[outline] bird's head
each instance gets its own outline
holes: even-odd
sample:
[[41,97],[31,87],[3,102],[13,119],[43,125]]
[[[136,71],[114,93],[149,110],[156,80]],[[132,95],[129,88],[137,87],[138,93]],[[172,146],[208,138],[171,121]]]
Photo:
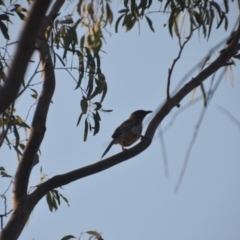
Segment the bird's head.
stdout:
[[147,114],[151,113],[153,111],[149,111],[140,110],[133,112],[130,117],[130,119],[133,119],[139,121],[143,121],[143,120]]

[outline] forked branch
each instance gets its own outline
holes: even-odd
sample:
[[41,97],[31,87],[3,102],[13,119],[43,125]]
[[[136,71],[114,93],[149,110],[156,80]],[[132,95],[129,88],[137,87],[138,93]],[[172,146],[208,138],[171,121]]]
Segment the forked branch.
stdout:
[[138,144],[132,148],[127,151],[122,152],[111,157],[88,166],[74,170],[65,174],[59,175],[52,178],[40,185],[38,187],[31,195],[35,204],[49,191],[55,188],[68,184],[72,182],[91,175],[102,171],[114,166],[127,160],[137,155],[146,149],[150,145],[156,131],[159,125],[162,121],[175,106],[188,94],[194,89],[199,86],[210,76],[221,68],[234,56],[240,37],[240,24],[239,24],[233,40],[227,47],[225,51],[219,55],[217,59],[214,61],[207,67],[200,72],[197,76],[193,78],[186,84],[171,98],[167,100],[153,118],[149,124],[145,134],[145,138]]
[[[37,39],[37,48],[39,52],[41,64],[43,71],[42,75],[43,77],[43,86],[34,115],[31,127],[30,134],[28,141],[18,165],[13,186],[13,212],[7,224],[4,228],[0,235],[0,240],[14,240],[18,238],[28,219],[32,210],[35,206],[34,202],[32,202],[27,193],[29,177],[32,169],[37,159],[37,152],[43,139],[46,127],[45,127],[48,111],[54,91],[55,85],[55,77],[53,65],[50,54],[48,43],[44,40],[46,28],[50,25],[52,20],[56,15],[64,3],[64,0],[56,0],[47,18],[44,11],[41,17],[38,14],[38,20],[40,19],[41,27],[37,27],[33,24],[32,28],[36,30],[40,38],[30,38],[31,40],[30,44],[33,46],[33,50]],[[21,34],[26,38],[32,35],[32,29],[26,29],[29,30]],[[12,97],[16,97],[18,90],[17,88],[15,92],[11,92]],[[32,53],[32,51],[26,60],[26,65],[28,63]],[[19,69],[18,68],[14,71],[13,66],[11,70],[18,74]],[[42,1],[36,1],[42,3],[39,5],[44,5]],[[29,13],[33,15],[38,13]],[[27,24],[30,20],[30,16],[27,22]],[[24,56],[25,52],[20,54]],[[17,64],[21,67],[23,65]]]
[[42,1],[40,0],[36,0],[33,4],[32,8],[28,16],[28,20],[26,21],[22,31],[20,34],[19,42],[15,51],[13,61],[12,61],[6,81],[0,92],[0,113],[4,112],[16,98],[22,82],[24,81],[24,77],[29,61],[30,57],[31,57],[34,50],[38,31],[41,24],[43,18],[52,0],[48,0]]

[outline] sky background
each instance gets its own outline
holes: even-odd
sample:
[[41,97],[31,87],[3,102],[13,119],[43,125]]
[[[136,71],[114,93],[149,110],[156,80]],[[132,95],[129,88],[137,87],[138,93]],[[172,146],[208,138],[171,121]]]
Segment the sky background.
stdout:
[[[24,229],[19,239],[24,240],[60,239],[69,234],[79,237],[80,233],[90,230],[101,232],[104,239],[127,240],[163,239],[168,240],[223,240],[227,239],[236,240],[240,238],[240,129],[218,106],[227,109],[236,119],[240,120],[240,70],[238,60],[233,68],[233,79],[228,72],[223,78],[206,111],[190,156],[186,172],[178,192],[174,192],[189,144],[192,138],[203,107],[202,99],[195,104],[191,104],[191,93],[181,102],[181,108],[174,108],[160,125],[164,130],[178,111],[180,112],[174,123],[164,135],[169,172],[169,177],[165,176],[162,151],[158,132],[149,148],[139,155],[125,162],[100,173],[85,178],[58,189],[69,200],[70,208],[63,200],[58,211],[51,213],[44,197],[38,204],[31,215],[29,223]],[[96,136],[88,135],[87,141],[83,142],[84,121],[76,128],[77,119],[80,113],[81,92],[74,89],[76,84],[64,70],[56,71],[56,88],[47,121],[47,130],[41,148],[40,162],[31,173],[30,186],[36,185],[41,178],[40,167],[49,178],[99,161],[110,140],[113,132],[133,111],[141,109],[154,111],[144,120],[144,131],[155,112],[166,99],[166,82],[168,75],[168,70],[178,53],[178,42],[176,37],[171,38],[167,27],[162,26],[167,22],[168,15],[156,14],[147,15],[152,19],[155,33],[151,32],[144,18],[140,23],[140,35],[137,25],[127,34],[120,24],[118,33],[114,33],[114,24],[118,17],[117,11],[123,8],[121,2],[112,4],[114,15],[114,23],[108,30],[112,33],[104,32],[106,43],[103,48],[106,53],[102,53],[102,71],[105,75],[108,86],[108,92],[103,104],[103,109],[112,109],[113,113],[102,113],[100,131]],[[230,2],[229,27],[226,33],[222,27],[216,32],[214,24],[210,40],[203,39],[201,29],[187,45],[180,60],[177,64],[172,76],[171,93],[183,77],[187,73],[213,49],[215,45],[230,34],[239,13],[236,2]],[[14,175],[18,160],[14,151],[9,151],[5,145],[0,152],[0,166],[4,166],[10,174]],[[34,103],[34,99],[30,97],[31,91],[27,91],[26,95],[18,100],[16,106],[18,115],[25,117],[30,105]],[[115,144],[105,157],[111,156],[121,151],[121,147]],[[9,180],[1,177],[0,195],[6,190]],[[19,25],[11,26],[11,40],[15,41]],[[73,4],[61,10],[64,15],[72,12]],[[11,209],[11,191],[8,191],[8,209]],[[198,67],[186,80],[187,82],[199,72]],[[30,125],[34,108],[33,106],[27,121]],[[31,76],[33,69],[30,64],[26,78]],[[204,82],[206,91],[209,87],[210,78]],[[213,53],[210,62],[218,56],[218,50]],[[195,99],[202,94],[198,87],[195,94]],[[83,29],[79,29],[79,37],[84,33]],[[0,212],[4,211],[2,198]],[[181,111],[184,105],[189,106],[186,110]],[[36,81],[40,80],[41,75],[37,75]],[[82,239],[87,239],[88,235],[83,235]],[[68,61],[71,62],[71,58],[68,54]],[[40,86],[36,88],[40,91]]]

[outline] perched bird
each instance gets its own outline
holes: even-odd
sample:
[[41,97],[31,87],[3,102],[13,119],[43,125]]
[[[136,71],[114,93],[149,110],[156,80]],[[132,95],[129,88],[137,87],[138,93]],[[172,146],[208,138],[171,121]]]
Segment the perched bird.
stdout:
[[153,111],[149,111],[139,110],[134,112],[133,112],[128,119],[121,124],[114,132],[112,136],[113,139],[103,154],[102,157],[109,151],[113,144],[120,144],[122,147],[122,151],[126,150],[124,148],[125,146],[129,146],[135,142],[141,137],[142,129],[142,122],[146,115],[152,112]]

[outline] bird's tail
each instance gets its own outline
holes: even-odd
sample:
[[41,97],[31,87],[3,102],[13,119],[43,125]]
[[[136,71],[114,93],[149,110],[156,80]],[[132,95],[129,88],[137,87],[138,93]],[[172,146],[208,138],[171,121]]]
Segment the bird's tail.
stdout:
[[101,158],[105,157],[104,156],[110,149],[115,142],[115,139],[113,139],[110,143],[109,145],[104,152]]

